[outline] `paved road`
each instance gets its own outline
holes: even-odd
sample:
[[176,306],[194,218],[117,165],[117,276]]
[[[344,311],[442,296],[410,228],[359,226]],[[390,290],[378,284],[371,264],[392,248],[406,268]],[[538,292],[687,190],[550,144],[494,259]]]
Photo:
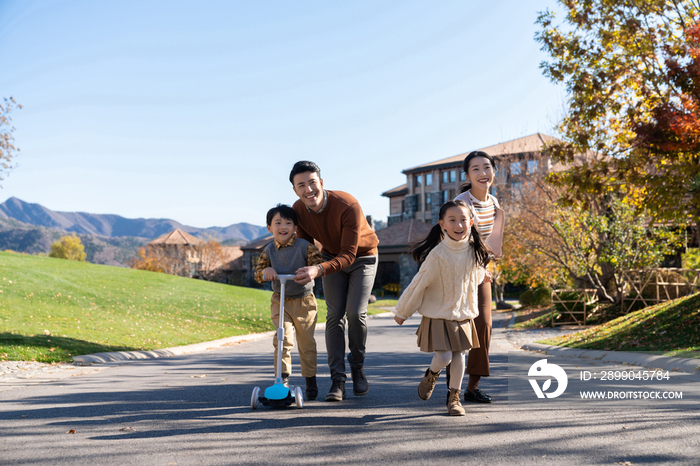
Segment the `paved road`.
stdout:
[[[669,380],[643,383],[642,389],[683,391],[682,400],[577,400],[578,390],[600,386],[574,379],[581,370],[597,373],[641,368],[607,365],[584,359],[547,357],[570,374],[567,394],[555,399],[538,400],[530,389],[526,395],[514,380],[527,383],[527,370],[541,355],[516,350],[502,329],[495,329],[492,350],[493,375],[481,384],[496,400],[492,405],[468,404],[466,417],[446,416],[443,377],[433,398],[425,403],[416,396],[416,386],[431,357],[416,350],[414,333],[419,321],[415,317],[399,328],[389,316],[370,319],[367,368],[371,392],[365,397],[350,396],[343,403],[308,402],[303,409],[249,409],[253,386],[267,387],[272,381],[272,352],[269,338],[191,355],[61,370],[26,379],[8,378],[0,380],[0,464],[142,465],[287,464],[471,464],[695,464],[700,450],[700,376],[672,373]],[[320,387],[323,396],[330,387],[324,351],[319,351]],[[628,382],[611,382],[604,388],[631,390]],[[324,348],[323,335],[316,335],[320,350]],[[499,326],[509,317],[501,313]],[[301,384],[303,379],[292,377],[292,382]]]

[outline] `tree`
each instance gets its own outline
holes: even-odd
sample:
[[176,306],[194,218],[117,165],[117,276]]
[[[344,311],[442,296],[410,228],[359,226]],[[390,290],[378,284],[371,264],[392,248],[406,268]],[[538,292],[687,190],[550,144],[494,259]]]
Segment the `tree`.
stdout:
[[149,246],[138,248],[136,256],[129,260],[128,264],[131,268],[180,276],[190,276],[190,262],[187,261],[187,253],[181,248],[170,246],[166,247],[149,245]]
[[53,243],[49,257],[80,261],[85,261],[86,255],[84,251],[84,247],[80,239],[77,235],[74,234],[62,237],[59,241]]
[[0,104],[0,182],[14,167],[12,160],[20,150],[14,146],[14,140],[13,133],[15,129],[11,124],[12,119],[10,116],[11,112],[17,108],[22,109],[21,105],[17,104],[13,97],[4,98],[4,105]]
[[[567,170],[550,175],[550,181],[569,189],[562,193],[564,202],[584,204],[618,191],[629,192],[633,207],[657,218],[687,223],[689,217],[700,221],[700,164],[697,133],[698,100],[697,25],[700,2],[693,0],[559,0],[566,10],[565,25],[555,25],[555,14],[549,11],[540,13],[537,21],[541,28],[536,37],[552,60],[541,64],[544,74],[556,83],[565,83],[568,96],[566,113],[558,126],[565,142],[549,145],[548,151],[556,161],[569,163]],[[585,162],[576,154],[588,154]],[[675,138],[675,145],[667,144]]]
[[595,288],[600,298],[609,302],[619,302],[624,292],[623,270],[658,266],[665,256],[679,246],[681,235],[674,229],[654,225],[649,216],[637,213],[628,196],[609,194],[605,200],[606,209],[602,209],[596,199],[570,206],[561,206],[557,201],[562,195],[561,189],[548,184],[542,179],[532,179],[517,197],[519,201],[509,200],[503,205],[509,206],[504,266],[514,271],[518,278],[531,286],[538,285],[566,284],[578,287]]
[[209,240],[195,247],[199,260],[197,268],[197,274],[205,280],[213,280],[219,273],[219,268],[226,263],[226,255],[220,243],[213,239],[209,239]]

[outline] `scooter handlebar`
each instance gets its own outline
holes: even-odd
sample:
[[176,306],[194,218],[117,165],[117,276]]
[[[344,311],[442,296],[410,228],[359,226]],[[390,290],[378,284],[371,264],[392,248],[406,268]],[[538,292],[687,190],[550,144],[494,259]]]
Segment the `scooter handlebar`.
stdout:
[[279,274],[278,273],[277,278],[283,285],[287,280],[292,280],[294,279],[296,275],[292,274]]

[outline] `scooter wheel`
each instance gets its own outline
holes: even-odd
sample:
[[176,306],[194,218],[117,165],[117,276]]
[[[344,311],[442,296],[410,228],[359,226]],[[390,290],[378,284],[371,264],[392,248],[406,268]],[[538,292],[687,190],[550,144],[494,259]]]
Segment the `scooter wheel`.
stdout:
[[252,409],[256,409],[258,405],[259,398],[260,388],[256,386],[253,390],[251,398],[251,407]]
[[299,409],[303,408],[304,401],[303,399],[303,395],[301,387],[297,386],[294,391],[295,395],[295,399],[298,410]]

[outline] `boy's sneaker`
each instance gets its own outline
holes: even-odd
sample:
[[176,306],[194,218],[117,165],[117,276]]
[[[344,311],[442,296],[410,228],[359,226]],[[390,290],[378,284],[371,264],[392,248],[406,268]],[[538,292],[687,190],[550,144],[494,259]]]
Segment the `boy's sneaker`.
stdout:
[[325,399],[327,401],[341,401],[346,399],[345,390],[345,381],[341,380],[332,380],[332,386],[330,390]]
[[436,385],[440,372],[435,373],[430,370],[430,368],[427,368],[424,376],[418,386],[418,395],[420,399],[424,400],[428,400],[431,396],[434,389]]
[[447,407],[449,415],[454,416],[465,416],[465,411],[460,402],[460,389],[450,389]]
[[283,373],[281,376],[282,376],[282,382],[284,386],[289,387],[289,379],[290,375],[288,374]]
[[305,392],[307,400],[315,400],[318,395],[318,389],[317,385],[316,376],[306,377],[306,390]]
[[367,394],[369,390],[368,384],[362,367],[351,367],[351,372],[353,384],[353,392],[355,396],[362,396]]

